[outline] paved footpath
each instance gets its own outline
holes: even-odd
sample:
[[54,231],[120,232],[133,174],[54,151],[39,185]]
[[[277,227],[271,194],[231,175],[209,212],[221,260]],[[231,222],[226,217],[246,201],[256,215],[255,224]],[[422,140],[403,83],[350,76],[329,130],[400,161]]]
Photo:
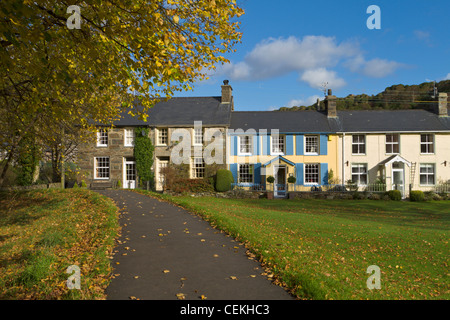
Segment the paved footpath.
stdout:
[[203,296],[210,300],[290,300],[294,298],[282,288],[273,284],[262,274],[264,270],[258,262],[248,258],[245,247],[238,242],[212,227],[199,217],[169,203],[127,190],[106,190],[98,192],[113,199],[121,211],[120,221],[122,228],[122,233],[112,261],[114,277],[106,291],[107,299],[114,300],[142,299],[149,300],[166,300],[177,299],[183,295],[186,300],[199,300]]

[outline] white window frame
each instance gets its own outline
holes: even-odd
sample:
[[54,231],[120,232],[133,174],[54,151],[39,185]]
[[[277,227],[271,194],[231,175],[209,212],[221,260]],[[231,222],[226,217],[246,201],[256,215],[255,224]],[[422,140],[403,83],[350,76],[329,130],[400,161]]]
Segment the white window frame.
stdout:
[[[352,146],[351,144],[352,150],[352,155],[366,155],[367,151],[366,135],[362,134],[353,134],[352,137]],[[364,137],[364,141],[363,142],[357,141],[355,144],[354,140],[354,136],[355,138],[356,136],[360,136]],[[354,145],[358,145],[358,153],[354,153],[353,151],[353,147]],[[364,147],[364,153],[361,153],[359,149],[360,149],[359,145],[363,145]]]
[[[194,157],[193,159],[192,157],[192,162],[191,175],[193,179],[201,179],[205,177],[205,173],[206,165],[204,160],[203,157]],[[201,170],[202,173],[200,177],[197,173],[200,172],[196,170]],[[202,166],[197,166],[198,162],[199,160],[201,165]]]
[[[351,166],[351,178],[352,182],[356,182],[359,187],[360,186],[366,186],[369,182],[368,166],[367,163],[352,163]],[[366,179],[366,183],[361,183],[361,176],[364,176],[365,174]],[[361,168],[365,168],[365,172],[361,173],[360,170]],[[353,172],[354,167],[358,169],[358,172]],[[357,181],[356,181],[352,178],[355,176],[358,176]]]
[[[420,154],[425,155],[431,154],[435,154],[435,135],[433,134],[426,133],[420,135]],[[422,152],[422,145],[426,145],[427,151],[429,151],[429,147],[431,144],[432,150],[434,152]],[[423,142],[422,140],[422,136],[429,136],[432,138],[432,142],[428,141]]]
[[[94,179],[97,180],[109,180],[110,178],[110,165],[111,167],[110,161],[110,157],[106,156],[107,157],[101,156],[97,157],[94,157]],[[103,169],[106,168],[109,170],[107,171],[108,177],[98,177],[97,172],[98,169]],[[108,166],[98,166],[99,159],[108,159]]]
[[[304,166],[304,170],[303,177],[304,185],[320,185],[320,176],[321,178],[320,171],[320,164],[318,163],[305,163]],[[307,174],[315,174],[317,173],[317,182],[308,182],[307,179]],[[317,172],[310,173],[307,173],[307,169],[311,166],[317,166]]]
[[[246,184],[244,183],[253,184],[254,182],[254,165],[252,164],[238,164],[238,183],[241,183]],[[251,181],[242,181],[241,176],[241,174],[245,174],[249,177],[251,177],[251,179]],[[244,169],[242,168],[247,167],[248,169]],[[244,170],[248,171],[246,172],[244,172]],[[250,179],[244,179],[246,180],[250,180]]]
[[[253,145],[252,140],[253,137],[249,135],[244,135],[246,136],[238,136],[238,155],[252,155],[252,151]],[[247,138],[248,140],[248,144],[247,142],[248,148],[248,152],[242,152],[241,150],[241,146],[243,146],[242,140],[243,138]]]
[[[435,163],[420,163],[419,166],[419,185],[422,186],[434,186],[436,183],[436,167]],[[431,167],[433,172],[432,173],[426,172],[422,173],[422,168],[423,168],[426,167],[428,168]],[[421,180],[422,175],[426,175],[427,177],[427,183],[425,184],[422,183]],[[432,184],[428,183],[429,180],[428,176],[432,176],[433,178],[433,182]]]
[[[97,130],[97,147],[107,147],[108,145],[108,130],[102,128]],[[106,143],[103,143],[102,139],[106,139]]]
[[134,133],[134,129],[127,128],[125,129],[124,130],[124,146],[129,147],[133,147],[134,145],[135,136]]
[[[156,133],[157,131],[157,135],[156,140],[157,146],[167,146],[168,144],[169,139],[168,132],[168,128],[157,128]],[[161,138],[165,138],[166,141],[165,142],[161,142]],[[163,130],[165,133],[166,134],[162,134]]]
[[[193,145],[198,146],[204,145],[203,144],[203,127],[198,127],[200,128],[193,128]],[[201,142],[197,141],[200,139],[201,139]],[[199,133],[200,131],[200,135]]]
[[[398,133],[388,133],[386,134],[385,135],[385,153],[388,154],[400,154],[400,134]],[[393,141],[388,141],[388,136],[398,137],[398,138],[397,142]],[[394,150],[393,150],[395,145],[399,146],[398,147],[398,152],[394,152]],[[388,152],[388,146],[389,146],[392,152]]]
[[[279,135],[271,135],[270,138],[270,154],[273,155],[283,155],[285,154],[286,142],[286,136],[282,134],[277,134]],[[282,140],[283,145],[281,153],[280,151],[275,152],[274,150],[274,146],[277,145],[279,145],[280,139],[282,139]],[[274,143],[274,139],[275,137],[279,139],[278,140],[277,144]]]
[[[320,138],[319,135],[305,135],[304,138],[304,154],[307,155],[319,155],[320,142]],[[316,142],[316,148],[317,152],[307,152],[307,148],[308,144],[307,142],[308,138],[315,138]]]

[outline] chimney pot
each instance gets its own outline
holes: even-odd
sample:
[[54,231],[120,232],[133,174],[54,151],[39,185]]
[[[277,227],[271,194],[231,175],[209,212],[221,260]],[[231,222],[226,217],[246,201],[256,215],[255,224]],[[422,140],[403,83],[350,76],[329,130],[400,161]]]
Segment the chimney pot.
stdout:
[[331,96],[332,94],[332,89],[328,89],[328,95]]

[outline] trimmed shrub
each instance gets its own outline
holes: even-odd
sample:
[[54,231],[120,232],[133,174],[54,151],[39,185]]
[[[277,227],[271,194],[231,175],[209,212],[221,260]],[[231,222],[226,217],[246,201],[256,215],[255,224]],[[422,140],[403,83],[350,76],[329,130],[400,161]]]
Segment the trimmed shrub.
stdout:
[[173,181],[168,189],[173,192],[178,193],[197,193],[210,192],[214,192],[214,186],[210,183],[209,179],[190,179],[178,178]]
[[419,190],[414,191],[414,190],[410,192],[410,201],[417,201],[415,202],[421,201],[425,201],[425,196],[423,192]]
[[231,189],[231,185],[234,181],[234,179],[231,171],[226,169],[218,169],[216,175],[216,180],[215,189],[220,192],[228,191]]
[[387,194],[391,200],[398,201],[400,201],[402,199],[401,192],[398,190],[391,190],[387,192]]

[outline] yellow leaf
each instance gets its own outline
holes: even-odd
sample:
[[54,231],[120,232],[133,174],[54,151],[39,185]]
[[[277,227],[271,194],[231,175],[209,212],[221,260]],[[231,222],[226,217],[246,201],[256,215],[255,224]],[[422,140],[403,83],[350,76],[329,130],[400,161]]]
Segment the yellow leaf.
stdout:
[[173,20],[177,25],[179,21],[179,17],[175,15],[174,17],[173,15]]
[[185,298],[185,294],[181,293],[177,293],[176,295],[179,300],[184,300]]

